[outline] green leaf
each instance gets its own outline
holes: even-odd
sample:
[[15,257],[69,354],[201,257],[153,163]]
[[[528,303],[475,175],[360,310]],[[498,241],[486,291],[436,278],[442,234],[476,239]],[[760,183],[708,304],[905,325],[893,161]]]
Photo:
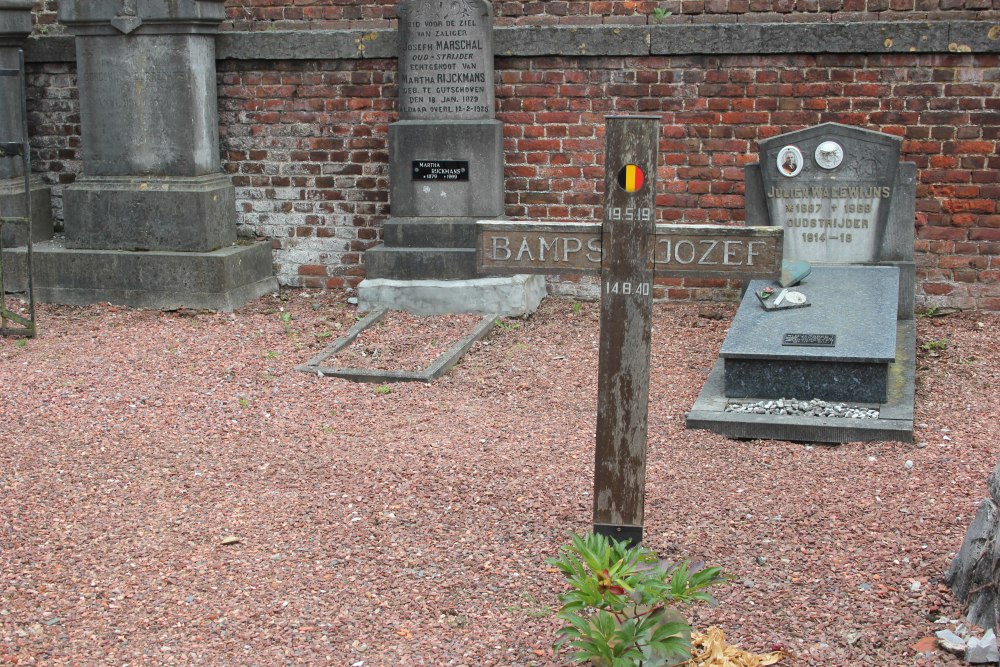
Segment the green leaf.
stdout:
[[689,578],[688,573],[688,563],[685,562],[679,565],[674,571],[671,578],[670,591],[672,597],[678,600],[682,600],[687,590]]
[[665,641],[670,638],[675,637],[679,637],[683,638],[690,631],[690,627],[687,623],[679,622],[668,622],[660,625],[652,634],[652,640],[658,642]]

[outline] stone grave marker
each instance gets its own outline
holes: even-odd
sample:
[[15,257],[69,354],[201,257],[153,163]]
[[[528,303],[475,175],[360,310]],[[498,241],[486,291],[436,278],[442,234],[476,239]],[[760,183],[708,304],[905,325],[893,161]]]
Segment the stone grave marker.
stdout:
[[643,535],[646,446],[652,311],[652,287],[654,275],[714,277],[776,277],[780,272],[783,232],[779,227],[738,228],[703,225],[655,225],[655,189],[659,117],[608,117],[606,135],[604,223],[600,224],[553,224],[518,222],[480,222],[478,271],[486,275],[584,273],[601,273],[598,399],[593,510],[594,531],[620,539],[640,543]]
[[40,301],[75,304],[107,301],[136,307],[233,309],[253,298],[276,289],[269,242],[237,244],[235,194],[230,178],[221,172],[216,97],[215,34],[225,14],[222,0],[178,0],[169,2],[61,0],[58,19],[75,35],[79,89],[83,174],[64,190],[65,240],[38,244],[35,253],[36,290]]
[[[747,220],[784,228],[784,259],[810,262],[812,269],[801,285],[786,290],[765,280],[750,283],[720,353],[720,358],[687,419],[690,428],[706,428],[729,436],[831,442],[912,438],[914,331],[913,325],[915,166],[899,162],[900,138],[857,128],[830,123],[766,139],[760,146],[761,163],[747,169]],[[850,411],[853,416],[877,408],[877,419],[835,418],[817,407],[817,402],[847,403],[860,409]],[[800,307],[777,309],[775,305],[786,297]]]
[[394,308],[422,314],[453,312],[488,312],[514,315],[532,312],[546,292],[541,277],[523,275],[482,280],[476,272],[476,220],[502,217],[504,208],[502,124],[495,119],[493,30],[491,4],[485,0],[402,0],[398,6],[399,30],[398,50],[399,120],[389,126],[391,216],[384,224],[384,244],[366,251],[364,258],[366,278],[359,287],[359,305],[362,310]]
[[913,163],[899,163],[901,139],[895,136],[835,123],[828,123],[760,141],[760,163],[746,170],[747,224],[769,224],[785,228],[784,256],[788,260],[803,260],[815,265],[896,266],[900,271],[898,319],[908,319],[913,317],[915,273],[913,254],[916,168]]

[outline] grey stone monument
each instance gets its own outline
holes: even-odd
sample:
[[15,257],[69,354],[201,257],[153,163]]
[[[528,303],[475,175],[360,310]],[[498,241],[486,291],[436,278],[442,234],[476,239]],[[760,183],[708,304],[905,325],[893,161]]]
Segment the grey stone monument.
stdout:
[[[0,0],[0,69],[17,69],[19,65],[18,51],[22,48],[32,29],[31,10],[34,4],[33,0]],[[20,157],[0,158],[0,217],[24,217],[24,184]],[[17,77],[0,77],[0,141],[15,142],[22,140],[21,91]],[[33,212],[32,241],[37,242],[52,238],[53,224],[49,188],[39,176],[31,176],[30,181],[30,191]],[[5,248],[25,245],[27,241],[25,228],[11,225],[5,228],[1,246]]]
[[[706,428],[729,436],[829,442],[912,439],[915,335],[913,246],[916,166],[899,162],[900,139],[886,134],[830,123],[766,139],[760,143],[761,162],[746,169],[747,224],[770,224],[784,229],[784,257],[787,262],[808,262],[812,270],[801,284],[787,289],[769,281],[750,281],[711,375],[688,418],[689,428]],[[876,410],[878,418],[837,417],[834,412],[817,410],[816,402],[846,403],[859,409],[851,414]]]
[[476,279],[476,220],[499,218],[504,211],[502,124],[495,119],[492,9],[486,0],[403,0],[399,5],[398,99],[399,119],[389,127],[391,218],[384,223],[384,244],[365,252],[366,279],[358,289],[361,308],[394,307],[423,313],[472,311],[517,314],[533,311],[544,294],[544,281],[540,276]]
[[216,99],[215,34],[225,15],[222,0],[61,0],[59,19],[75,34],[83,147],[83,175],[64,190],[65,241],[39,245],[36,251],[36,289],[40,300],[64,303],[110,301],[138,307],[231,309],[276,288],[269,243],[237,244],[234,189],[228,177],[221,173]]
[[916,165],[898,162],[902,139],[895,136],[834,123],[822,125],[760,141],[760,164],[748,167],[746,174],[747,224],[772,224],[785,228],[785,259],[806,261],[816,265],[897,266],[900,274],[898,319],[912,319],[914,307],[915,269],[914,258],[914,222],[916,179]]

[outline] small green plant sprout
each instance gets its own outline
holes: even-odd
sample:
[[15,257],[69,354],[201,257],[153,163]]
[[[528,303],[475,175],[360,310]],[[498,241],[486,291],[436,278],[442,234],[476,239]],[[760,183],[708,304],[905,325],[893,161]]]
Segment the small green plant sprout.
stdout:
[[947,349],[949,341],[946,339],[932,339],[925,342],[921,345],[921,349],[929,352]]
[[377,386],[374,390],[376,394],[381,395],[387,395],[392,393],[392,387],[387,384],[382,384]]
[[668,17],[673,13],[662,8],[655,8],[652,13],[650,17],[653,22],[658,24],[661,23]]
[[279,355],[280,354],[276,351],[271,351],[265,352],[265,358],[270,359],[277,359]]
[[508,322],[498,318],[494,323],[498,328],[505,332],[511,332],[516,330],[520,328],[520,324],[516,322]]
[[582,303],[578,302],[574,302],[571,307],[572,312],[575,314],[580,314],[582,311]]
[[562,606],[556,615],[566,623],[553,647],[557,650],[565,646],[573,650],[568,657],[578,664],[586,663],[595,667],[662,667],[685,664],[691,657],[691,627],[682,614],[673,607],[698,602],[715,603],[706,589],[726,579],[719,567],[696,569],[688,562],[673,564],[662,561],[648,548],[631,546],[596,533],[589,533],[583,536],[571,535],[571,544],[563,546],[558,556],[546,561],[563,573],[571,589],[559,597]]
[[238,401],[241,408],[245,409],[249,407],[251,403],[250,399],[249,399],[245,397],[239,397]]
[[917,313],[917,316],[923,318],[932,318],[938,315],[939,311],[940,310],[938,306],[928,306],[922,311]]
[[15,342],[15,346],[20,349],[22,349],[26,348],[28,343],[26,338],[20,338]]

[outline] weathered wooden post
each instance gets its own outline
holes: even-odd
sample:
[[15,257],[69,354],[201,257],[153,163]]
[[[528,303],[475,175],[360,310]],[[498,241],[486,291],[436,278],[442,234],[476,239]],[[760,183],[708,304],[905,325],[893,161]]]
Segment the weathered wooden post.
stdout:
[[597,427],[596,436],[593,511],[594,531],[622,540],[641,543],[643,529],[647,423],[651,340],[653,266],[650,262],[650,239],[654,232],[655,178],[657,165],[659,118],[637,117],[608,117],[606,133],[605,197],[602,233],[602,265]]

